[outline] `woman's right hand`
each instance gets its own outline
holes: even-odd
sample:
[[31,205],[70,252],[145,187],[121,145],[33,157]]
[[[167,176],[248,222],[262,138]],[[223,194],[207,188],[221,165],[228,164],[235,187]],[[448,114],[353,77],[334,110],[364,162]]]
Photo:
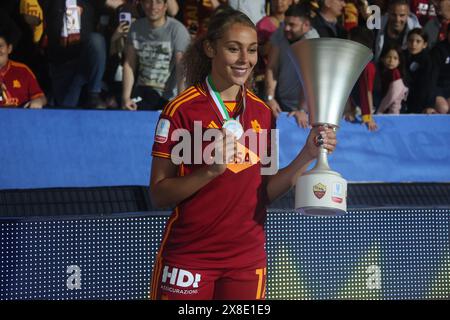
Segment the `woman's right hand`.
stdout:
[[209,173],[213,176],[216,177],[224,173],[227,168],[227,164],[234,163],[234,158],[236,151],[237,146],[237,142],[236,138],[233,133],[225,129],[221,129],[221,137],[214,142],[214,151],[213,155],[207,163],[208,164],[207,171]]
[[336,132],[330,127],[322,126],[313,127],[308,136],[304,149],[307,153],[309,160],[317,158],[320,152],[321,146],[323,146],[327,151],[329,155],[335,150],[337,142],[336,136]]

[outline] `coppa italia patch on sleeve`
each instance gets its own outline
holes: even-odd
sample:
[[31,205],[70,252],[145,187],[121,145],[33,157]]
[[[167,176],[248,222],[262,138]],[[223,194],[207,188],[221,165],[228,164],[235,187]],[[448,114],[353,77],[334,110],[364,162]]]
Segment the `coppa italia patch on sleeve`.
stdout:
[[165,143],[167,141],[169,133],[170,125],[170,121],[166,119],[160,119],[157,126],[155,137],[155,142],[161,143]]

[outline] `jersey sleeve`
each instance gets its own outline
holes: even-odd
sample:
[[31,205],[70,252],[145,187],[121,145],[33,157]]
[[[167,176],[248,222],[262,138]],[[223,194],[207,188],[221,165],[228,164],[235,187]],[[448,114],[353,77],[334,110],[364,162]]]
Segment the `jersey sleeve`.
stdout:
[[180,114],[176,112],[172,118],[170,115],[168,115],[163,112],[160,117],[156,126],[152,151],[152,156],[157,157],[169,159],[171,158],[171,154],[173,147],[179,142],[173,138],[174,131],[178,129],[182,129]]
[[371,62],[367,66],[367,75],[366,73],[367,79],[367,87],[368,91],[373,92],[374,84],[376,73],[376,68],[375,64]]
[[362,75],[360,78],[359,87],[360,101],[360,105],[362,113],[363,122],[367,122],[371,121],[371,109],[369,103],[369,99],[368,95],[373,93],[374,80],[376,71],[375,67],[373,63],[369,63],[364,70]]

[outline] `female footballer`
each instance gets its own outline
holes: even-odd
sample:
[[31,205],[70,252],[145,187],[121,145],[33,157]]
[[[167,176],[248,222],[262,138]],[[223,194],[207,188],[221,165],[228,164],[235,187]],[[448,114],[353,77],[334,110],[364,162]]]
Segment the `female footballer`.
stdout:
[[[271,130],[276,126],[270,108],[244,86],[257,62],[257,38],[256,27],[246,15],[238,11],[225,9],[212,17],[206,35],[197,39],[185,53],[186,76],[187,82],[192,85],[166,106],[161,115],[157,126],[152,153],[153,157],[150,186],[150,193],[153,204],[158,207],[175,207],[166,227],[154,267],[151,288],[151,299],[228,299],[264,299],[266,282],[266,260],[264,227],[267,205],[290,189],[312,161],[318,156],[321,144],[331,153],[336,147],[336,135],[331,129],[321,127],[312,129],[303,148],[298,155],[287,167],[272,174],[262,174],[263,153],[271,146]],[[175,138],[189,133],[202,140],[206,135],[194,135],[199,126],[202,133],[210,129],[218,133],[214,139],[200,142],[202,156],[196,156],[183,149],[183,161],[177,161],[174,151],[181,141]],[[264,141],[255,148],[244,138],[246,133],[255,134]],[[236,150],[242,150],[243,156],[236,157]],[[193,139],[187,145],[199,144]]]

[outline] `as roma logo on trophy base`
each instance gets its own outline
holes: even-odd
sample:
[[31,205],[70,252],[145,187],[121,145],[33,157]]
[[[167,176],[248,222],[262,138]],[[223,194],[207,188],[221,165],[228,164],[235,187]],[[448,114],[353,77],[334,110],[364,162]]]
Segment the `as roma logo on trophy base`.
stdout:
[[319,183],[313,186],[313,192],[315,196],[319,199],[320,199],[325,195],[326,191],[326,186],[321,183]]

